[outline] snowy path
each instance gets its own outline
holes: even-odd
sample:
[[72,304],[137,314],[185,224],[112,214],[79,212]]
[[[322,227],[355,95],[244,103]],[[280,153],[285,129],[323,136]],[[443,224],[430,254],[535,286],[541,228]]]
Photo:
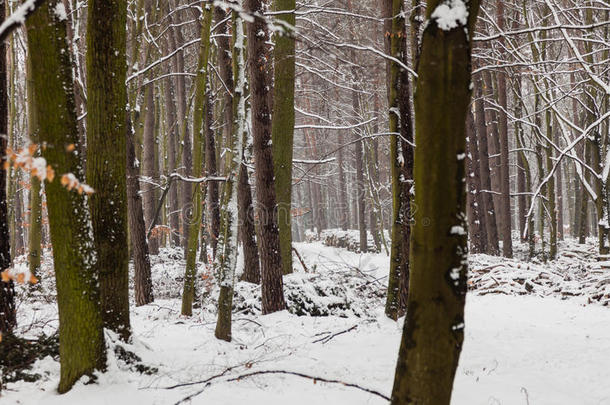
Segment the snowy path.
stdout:
[[[293,376],[272,375],[258,376],[235,381],[226,380],[257,370],[288,370],[354,383],[390,395],[401,327],[383,316],[381,308],[368,319],[331,317],[297,317],[286,312],[265,316],[234,316],[234,339],[232,343],[218,342],[213,335],[215,320],[209,313],[190,319],[179,318],[180,301],[173,299],[134,309],[132,317],[136,341],[130,349],[142,357],[145,363],[160,368],[158,373],[148,376],[129,371],[111,359],[109,372],[101,376],[97,385],[78,385],[66,395],[58,396],[53,392],[58,380],[59,364],[48,358],[38,363],[35,371],[48,374],[41,382],[11,384],[0,399],[0,404],[87,404],[136,405],[172,404],[203,389],[189,404],[233,405],[247,401],[250,405],[385,404],[384,400],[353,388],[312,381]],[[495,295],[477,296],[470,293],[466,310],[466,341],[457,376],[453,403],[461,405],[514,404],[577,404],[590,405],[610,404],[610,391],[607,360],[610,356],[610,309],[596,305],[582,306],[577,300],[561,301],[554,298]],[[381,257],[362,258],[347,254],[338,262],[334,249],[300,245],[309,264],[315,261],[320,266],[343,262],[367,263],[360,268],[379,271],[385,259]],[[203,380],[222,373],[230,367],[234,367],[207,387],[201,384],[165,390],[169,386]],[[329,334],[350,329],[356,324],[355,330],[337,336],[326,343],[318,341]]]

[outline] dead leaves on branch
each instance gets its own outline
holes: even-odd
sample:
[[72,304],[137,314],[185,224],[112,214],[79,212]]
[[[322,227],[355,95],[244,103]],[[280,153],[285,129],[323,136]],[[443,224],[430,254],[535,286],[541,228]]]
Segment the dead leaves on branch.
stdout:
[[[7,153],[6,160],[3,165],[3,170],[8,170],[12,164],[14,169],[20,169],[26,171],[32,176],[36,177],[42,182],[44,181],[53,182],[56,176],[54,169],[47,163],[45,158],[36,156],[40,148],[38,144],[31,144],[27,146],[16,151],[11,148],[7,148]],[[73,173],[67,173],[62,175],[60,181],[62,186],[71,191],[74,190],[80,194],[84,193],[88,195],[94,193],[94,189],[86,184],[81,182]],[[70,144],[65,147],[67,153],[73,153],[76,149],[76,145]]]
[[0,273],[0,281],[7,283],[11,281],[11,280],[19,284],[23,284],[27,282],[28,283],[33,285],[37,284],[39,280],[31,273],[18,272],[18,273],[15,272],[10,268]]

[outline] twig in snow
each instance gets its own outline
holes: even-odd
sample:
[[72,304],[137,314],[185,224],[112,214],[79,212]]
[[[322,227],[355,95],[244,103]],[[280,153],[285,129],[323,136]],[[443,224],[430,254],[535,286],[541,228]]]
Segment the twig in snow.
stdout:
[[306,273],[309,273],[309,271],[304,261],[298,251],[293,246],[292,251],[295,253],[303,268]]
[[[240,381],[246,378],[259,375],[267,375],[274,374],[291,375],[312,380],[314,383],[321,382],[332,384],[339,384],[348,387],[357,389],[390,401],[389,397],[375,390],[360,386],[356,384],[334,379],[327,379],[322,377],[314,376],[302,373],[283,370],[262,370],[260,371],[255,371],[227,379],[225,382],[229,382]],[[198,383],[206,383],[205,387],[198,391],[178,401],[173,405],[178,405],[190,400],[196,396],[204,392],[206,388],[212,384],[213,380],[218,379],[222,375],[217,375]]]
[[325,344],[331,340],[335,337],[343,334],[348,333],[356,329],[358,325],[355,325],[345,330],[332,334],[333,335],[323,337],[312,342],[312,343],[316,343],[321,342]]

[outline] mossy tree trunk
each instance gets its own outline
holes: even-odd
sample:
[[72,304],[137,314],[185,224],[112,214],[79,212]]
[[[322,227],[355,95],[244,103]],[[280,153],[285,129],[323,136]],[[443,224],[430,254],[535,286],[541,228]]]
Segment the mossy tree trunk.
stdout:
[[96,251],[98,255],[96,269],[99,275],[102,311],[104,326],[116,332],[126,341],[130,336],[128,265],[129,261],[128,242],[128,225],[126,134],[125,114],[127,103],[127,92],[125,84],[127,70],[126,55],[126,26],[127,0],[90,0],[88,4],[87,31],[87,147],[90,151],[87,161],[87,182],[97,191],[91,196],[90,203]]
[[454,27],[440,25],[432,15],[443,1],[432,0],[427,2],[426,18],[429,22],[424,30],[418,69],[417,89],[415,96],[416,140],[414,173],[416,210],[412,230],[410,266],[410,287],[407,312],[392,395],[392,404],[428,404],[441,405],[450,403],[453,382],[464,337],[464,309],[467,287],[467,241],[465,208],[465,123],[471,95],[471,38],[479,6],[478,0],[465,3],[469,13],[466,21],[456,18]]
[[[4,167],[8,137],[3,135],[0,138],[0,273],[9,267],[11,262],[10,247],[10,239],[8,221],[7,188],[8,171]],[[0,281],[0,334],[10,332],[16,324],[16,319],[13,283],[11,279],[8,283]],[[8,91],[7,52],[7,45],[3,40],[0,44],[0,134],[9,134],[8,133]],[[6,9],[6,0],[0,0],[0,21],[4,20]]]
[[264,2],[260,0],[246,0],[246,10],[253,15],[253,21],[247,23],[248,53],[252,116],[253,149],[256,166],[257,211],[259,219],[259,255],[261,260],[262,310],[264,314],[282,310],[286,308],[283,289],[283,274],[277,214],[276,194],[274,178],[274,168],[271,138],[271,110],[269,100],[270,79],[268,61],[268,48],[269,34],[266,20],[264,16]]
[[[69,191],[56,180],[46,184],[46,191],[57,288],[57,296],[59,315],[60,361],[61,365],[59,393],[67,392],[80,377],[105,367],[105,350],[99,291],[95,269],[96,258],[92,227],[87,195]],[[71,54],[65,51],[68,47],[66,40],[66,22],[56,10],[64,6],[60,0],[47,1],[27,21],[27,34],[31,60],[34,99],[30,101],[39,119],[40,141],[46,144],[43,155],[59,176],[72,172],[80,181],[85,177],[79,151],[79,141],[73,87],[64,85],[72,82]],[[77,145],[73,151],[68,145]]]
[[[202,25],[197,74],[195,81],[195,106],[193,130],[194,137],[193,142],[193,172],[195,176],[200,176],[203,172],[203,150],[205,143],[205,128],[204,121],[209,105],[205,102],[208,82],[208,65],[210,50],[210,34],[213,11],[211,2],[205,0],[202,4],[204,11]],[[194,192],[192,199],[192,216],[188,224],[188,242],[186,252],[186,264],[182,302],[182,315],[191,316],[193,302],[195,294],[195,280],[197,273],[197,251],[201,227],[202,205],[201,184],[195,184],[193,188]]]
[[291,219],[293,141],[294,135],[295,113],[294,105],[295,81],[295,36],[291,27],[295,27],[296,21],[295,14],[296,0],[274,0],[274,12],[279,13],[276,18],[284,23],[282,26],[283,30],[275,33],[274,40],[274,69],[275,75],[273,100],[273,112],[272,133],[275,182],[278,210],[278,222],[283,274],[292,273],[292,242]]

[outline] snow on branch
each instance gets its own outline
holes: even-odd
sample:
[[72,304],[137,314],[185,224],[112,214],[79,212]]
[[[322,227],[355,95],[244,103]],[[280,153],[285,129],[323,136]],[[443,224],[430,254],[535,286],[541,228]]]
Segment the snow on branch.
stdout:
[[20,6],[7,18],[4,21],[0,26],[0,41],[4,41],[14,30],[20,26],[25,23],[26,19],[37,9],[43,4],[45,0],[27,0]]

